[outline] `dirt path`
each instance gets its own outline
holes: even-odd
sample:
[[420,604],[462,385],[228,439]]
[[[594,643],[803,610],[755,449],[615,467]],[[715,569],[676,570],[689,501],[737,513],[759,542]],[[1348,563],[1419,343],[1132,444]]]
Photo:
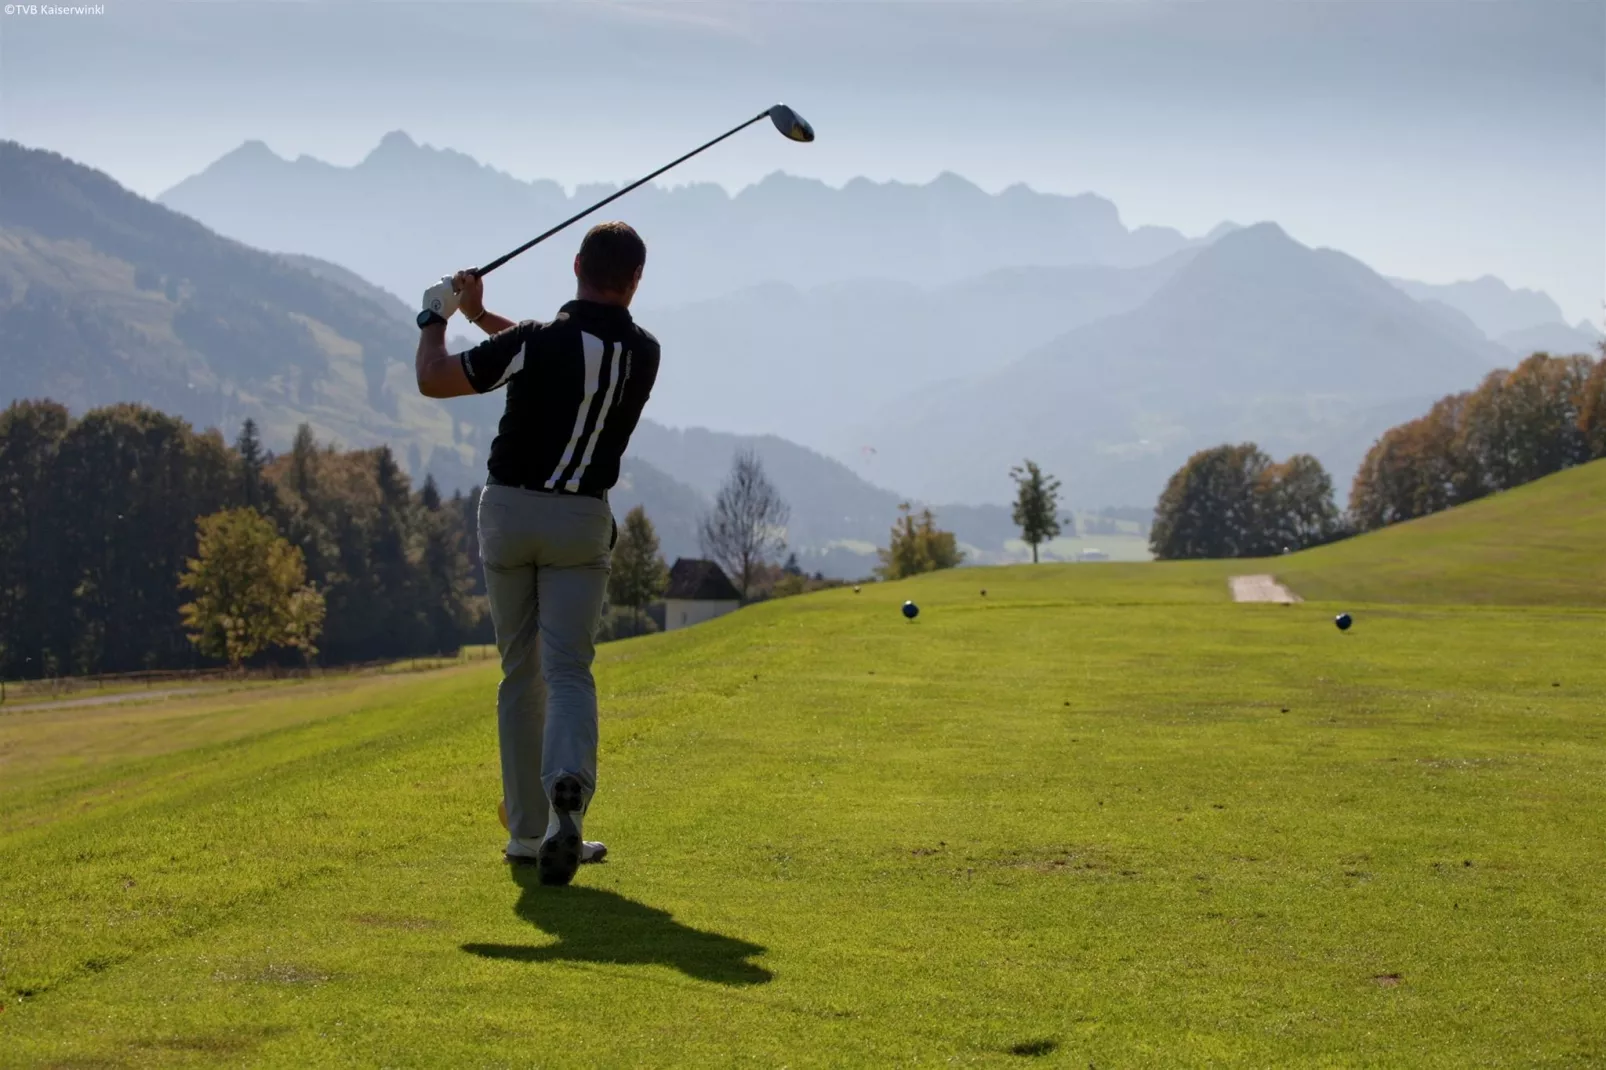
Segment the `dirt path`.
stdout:
[[160,700],[200,692],[206,688],[191,687],[178,689],[139,691],[135,690],[97,696],[46,702],[17,702],[0,705],[0,712],[26,712],[97,706],[125,702]]
[[1268,574],[1259,574],[1230,577],[1229,582],[1234,602],[1253,602],[1296,603],[1302,601],[1300,597],[1283,585],[1277,582],[1273,576]]

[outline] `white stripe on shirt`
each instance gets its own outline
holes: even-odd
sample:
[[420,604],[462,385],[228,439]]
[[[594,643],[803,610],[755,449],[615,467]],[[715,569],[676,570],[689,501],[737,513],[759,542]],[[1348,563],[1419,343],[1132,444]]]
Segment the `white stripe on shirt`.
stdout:
[[547,490],[555,489],[558,481],[573,458],[581,438],[584,434],[585,424],[591,403],[597,391],[603,359],[605,354],[605,343],[599,338],[587,332],[581,332],[582,349],[585,368],[585,387],[583,397],[577,409],[574,427],[569,441],[556,467],[544,485]]
[[565,485],[565,489],[571,492],[578,491],[581,480],[591,460],[605,423],[609,414],[620,383],[623,377],[620,358],[624,349],[623,342],[612,344],[609,382],[596,423],[589,438],[580,463],[573,476]]

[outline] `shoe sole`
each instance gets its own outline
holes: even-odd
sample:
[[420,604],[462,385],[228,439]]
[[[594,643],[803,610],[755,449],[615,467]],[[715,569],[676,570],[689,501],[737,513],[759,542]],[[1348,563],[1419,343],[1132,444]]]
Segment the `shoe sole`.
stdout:
[[543,841],[539,849],[537,858],[540,883],[550,886],[563,886],[571,882],[580,864],[581,844],[580,829],[573,815],[582,808],[582,790],[577,778],[563,777],[553,785],[551,804],[558,821],[558,830]]

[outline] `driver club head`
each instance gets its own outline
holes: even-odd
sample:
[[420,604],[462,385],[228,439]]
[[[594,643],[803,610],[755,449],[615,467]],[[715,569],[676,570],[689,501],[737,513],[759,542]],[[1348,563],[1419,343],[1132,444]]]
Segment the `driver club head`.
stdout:
[[784,104],[778,104],[769,109],[768,113],[776,128],[786,137],[797,142],[812,142],[815,136],[811,125],[792,109]]

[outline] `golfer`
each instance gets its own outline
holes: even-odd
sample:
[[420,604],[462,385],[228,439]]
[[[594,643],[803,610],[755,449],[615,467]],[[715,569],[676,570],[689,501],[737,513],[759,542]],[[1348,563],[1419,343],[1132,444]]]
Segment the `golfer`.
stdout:
[[[550,322],[513,322],[484,308],[482,279],[467,270],[426,290],[415,366],[421,394],[440,399],[507,388],[505,410],[491,448],[478,519],[481,554],[503,675],[498,694],[498,723],[509,862],[537,864],[542,884],[567,885],[581,862],[601,861],[605,845],[582,840],[582,820],[596,789],[598,706],[591,664],[617,531],[607,496],[657,375],[660,351],[656,338],[635,324],[628,309],[642,275],[646,246],[630,225],[608,221],[589,230],[573,263],[578,292]],[[457,310],[490,337],[455,357],[445,347],[446,322]]]

